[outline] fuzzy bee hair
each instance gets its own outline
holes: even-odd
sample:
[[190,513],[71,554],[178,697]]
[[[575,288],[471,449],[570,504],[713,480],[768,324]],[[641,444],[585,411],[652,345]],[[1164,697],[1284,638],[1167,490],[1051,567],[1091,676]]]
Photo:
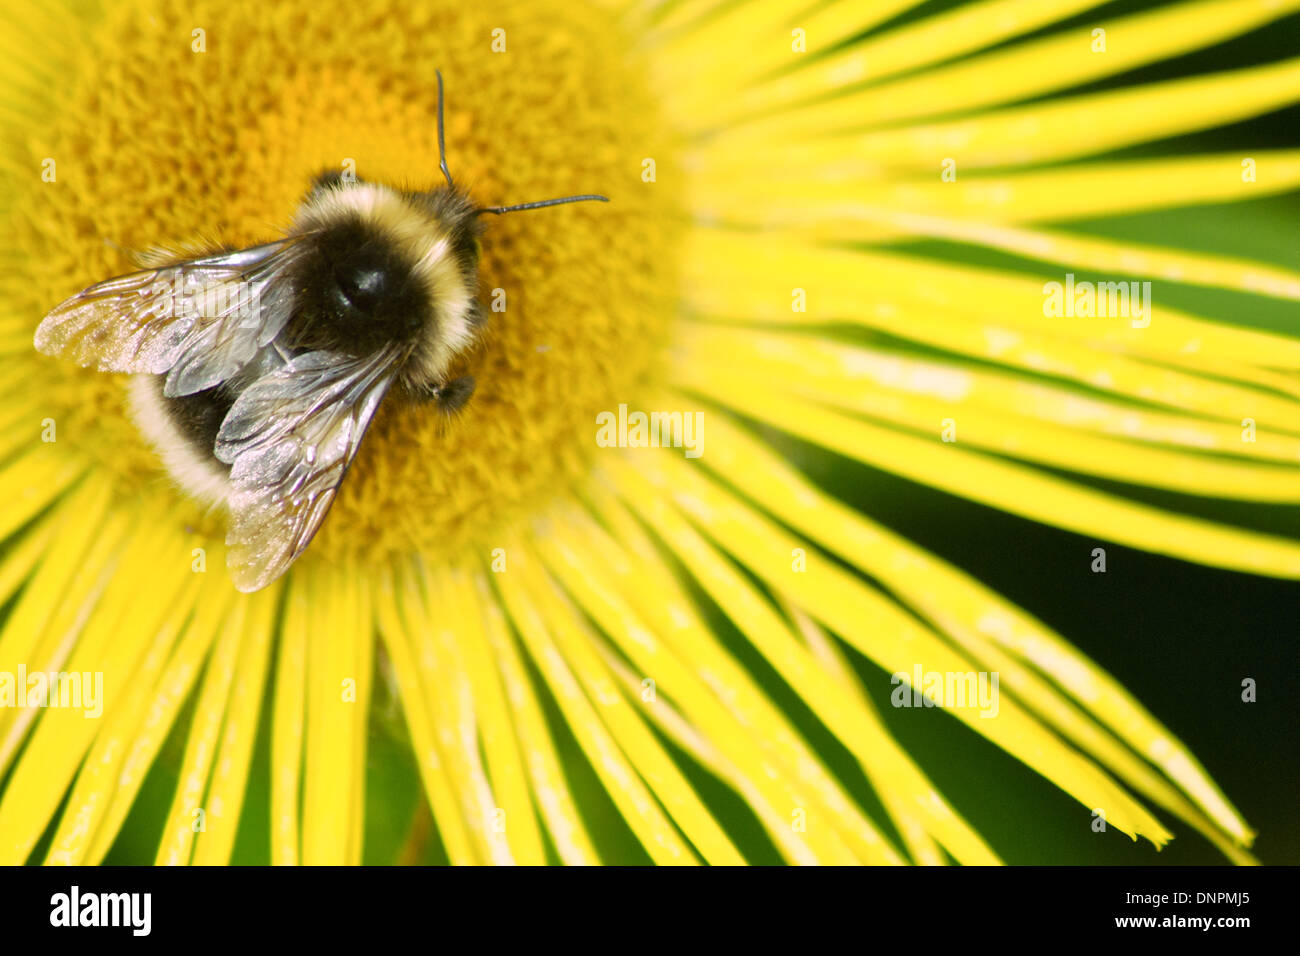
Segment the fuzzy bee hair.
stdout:
[[303,314],[344,316],[348,309],[335,298],[340,290],[353,306],[369,305],[369,314],[354,321],[341,321],[337,330],[305,324],[291,341],[295,345],[318,344],[365,350],[390,341],[410,342],[411,352],[398,380],[415,396],[424,396],[443,379],[453,359],[472,344],[484,318],[478,302],[478,243],[484,224],[473,201],[463,192],[451,187],[413,193],[362,181],[346,183],[336,173],[321,176],[296,215],[289,233],[306,236],[312,248],[298,268]]

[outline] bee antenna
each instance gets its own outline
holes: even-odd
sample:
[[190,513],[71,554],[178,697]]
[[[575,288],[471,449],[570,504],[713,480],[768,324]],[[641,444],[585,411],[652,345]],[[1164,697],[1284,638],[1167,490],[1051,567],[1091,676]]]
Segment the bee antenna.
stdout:
[[595,194],[584,194],[541,201],[537,201],[508,206],[482,207],[476,211],[480,214],[485,213],[500,214],[584,201],[594,201],[609,202],[608,197]]
[[444,126],[444,96],[443,81],[440,70],[436,70],[438,88],[437,111],[437,135],[440,160],[440,168],[445,177],[449,187],[455,188],[447,165],[446,156]]

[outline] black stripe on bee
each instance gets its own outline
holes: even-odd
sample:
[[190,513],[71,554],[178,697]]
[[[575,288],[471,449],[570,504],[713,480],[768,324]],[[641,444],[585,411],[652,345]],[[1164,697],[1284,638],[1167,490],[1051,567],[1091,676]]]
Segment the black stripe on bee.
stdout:
[[341,215],[307,241],[307,249],[287,276],[296,291],[295,309],[284,334],[284,345],[295,350],[325,349],[355,356],[368,354],[388,344],[414,344],[433,315],[433,305],[428,287],[415,275],[415,266],[382,227],[366,221],[358,214]]

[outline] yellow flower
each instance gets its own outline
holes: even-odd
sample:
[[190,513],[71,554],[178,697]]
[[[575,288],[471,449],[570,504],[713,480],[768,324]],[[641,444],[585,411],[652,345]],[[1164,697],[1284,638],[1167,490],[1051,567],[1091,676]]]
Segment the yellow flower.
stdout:
[[[782,859],[792,862],[995,862],[995,852],[894,739],[855,670],[864,660],[904,679],[1114,827],[1160,846],[1171,836],[1153,807],[1245,862],[1253,833],[1191,753],[1116,681],[1041,621],[813,482],[786,438],[1018,515],[1107,541],[1253,574],[1300,577],[1300,543],[1150,505],[1083,479],[1258,503],[1294,501],[1300,340],[1213,322],[1160,305],[1151,320],[1050,315],[1041,280],[887,246],[920,236],[996,249],[1081,272],[1300,298],[1300,275],[1260,263],[1087,237],[1037,223],[1268,195],[1300,185],[1300,151],[1200,155],[1106,162],[1103,153],[1264,113],[1300,96],[1300,60],[1084,94],[1068,90],[1241,35],[1300,8],[1300,0],[1197,0],[1079,26],[1098,0],[981,0],[875,31],[919,0],[829,1],[792,18],[789,2],[630,2],[137,0],[112,4],[11,0],[0,42],[0,131],[5,245],[0,276],[0,600],[0,677],[41,671],[103,676],[102,716],[69,707],[0,707],[0,862],[99,863],[116,841],[169,733],[185,743],[156,861],[217,864],[231,859],[261,725],[269,723],[270,858],[276,864],[361,861],[374,674],[392,678],[441,847],[453,863],[601,861],[600,843],[573,794],[571,764],[583,761],[652,861],[742,863],[734,820],[681,763],[692,761],[744,801]],[[252,596],[236,594],[222,568],[222,521],[173,489],[123,410],[124,380],[42,358],[30,344],[41,315],[76,289],[131,268],[127,250],[204,238],[244,246],[275,237],[317,172],[350,165],[364,179],[426,187],[438,183],[434,69],[448,80],[448,162],[484,205],[600,191],[614,202],[501,217],[483,241],[482,285],[499,303],[487,342],[464,360],[481,389],[452,424],[424,408],[386,402],[317,541],[279,584]],[[781,702],[792,691],[859,766],[884,811],[879,818]],[[641,411],[682,412],[699,445],[650,451],[611,422]],[[996,703],[947,699],[929,675],[998,675]]]

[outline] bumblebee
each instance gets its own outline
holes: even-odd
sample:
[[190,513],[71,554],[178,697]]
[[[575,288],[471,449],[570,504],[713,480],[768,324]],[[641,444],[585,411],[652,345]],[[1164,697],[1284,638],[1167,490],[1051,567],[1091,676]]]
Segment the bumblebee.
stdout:
[[486,319],[477,299],[479,245],[484,216],[588,200],[609,201],[604,196],[585,194],[510,206],[482,207],[453,182],[445,158],[442,76],[438,74],[437,132],[444,185],[422,193],[328,173],[317,177],[282,238],[246,249],[210,249],[191,259],[160,251],[140,262],[148,268],[95,284],[53,308],[34,336],[37,350],[106,372],[133,373],[129,394],[133,417],[171,475],[188,493],[228,511],[227,560],[235,586],[246,593],[261,589],[285,572],[317,534],[379,405],[393,388],[450,414],[466,404],[475,389],[472,377],[447,378],[454,360],[477,341]]

